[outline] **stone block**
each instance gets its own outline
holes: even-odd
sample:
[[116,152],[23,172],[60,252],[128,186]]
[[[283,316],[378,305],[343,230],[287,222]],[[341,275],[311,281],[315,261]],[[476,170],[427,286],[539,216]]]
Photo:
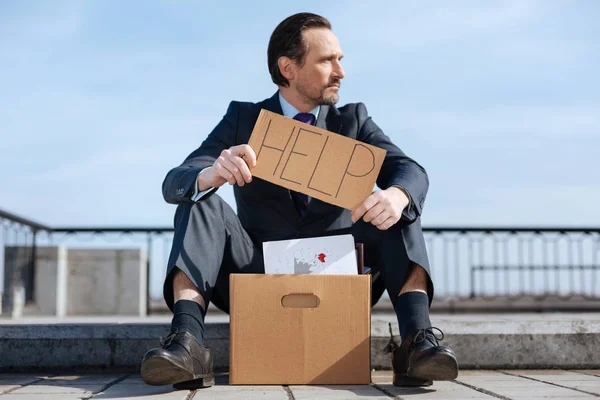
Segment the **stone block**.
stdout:
[[[24,315],[48,316],[53,315],[61,317],[72,315],[116,315],[145,316],[147,307],[147,256],[145,251],[140,249],[68,249],[62,246],[41,246],[36,248],[36,260],[33,277],[33,300],[24,307]],[[21,316],[22,305],[14,303],[20,299],[8,288],[16,266],[31,262],[31,247],[6,247],[4,252],[5,256],[3,305],[6,313],[10,312],[13,317]]]
[[66,315],[138,315],[143,316],[146,312],[146,257],[144,252],[138,249],[68,249],[68,265]]

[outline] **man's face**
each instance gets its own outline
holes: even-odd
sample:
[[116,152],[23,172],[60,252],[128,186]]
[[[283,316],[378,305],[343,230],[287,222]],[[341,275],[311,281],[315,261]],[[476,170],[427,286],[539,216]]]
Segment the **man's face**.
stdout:
[[343,56],[338,39],[329,29],[323,28],[313,28],[303,31],[304,38],[308,45],[308,49],[303,66],[296,65],[296,78],[291,81],[291,87],[295,89],[307,102],[316,105],[335,105],[339,99],[338,91],[340,87],[341,80],[344,76],[344,71],[340,63]]

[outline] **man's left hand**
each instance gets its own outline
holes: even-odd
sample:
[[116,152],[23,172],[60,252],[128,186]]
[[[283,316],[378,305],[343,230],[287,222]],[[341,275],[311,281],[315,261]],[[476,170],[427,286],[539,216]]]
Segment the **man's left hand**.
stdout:
[[384,190],[375,191],[368,197],[356,208],[352,212],[352,221],[355,222],[362,218],[366,222],[371,223],[381,230],[386,230],[392,226],[400,220],[403,211],[409,204],[409,197],[403,189],[394,186]]

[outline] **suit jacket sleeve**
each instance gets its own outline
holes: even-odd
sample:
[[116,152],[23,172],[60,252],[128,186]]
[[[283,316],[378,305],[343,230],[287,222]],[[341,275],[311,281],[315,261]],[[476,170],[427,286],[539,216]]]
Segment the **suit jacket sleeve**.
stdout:
[[387,152],[381,170],[377,179],[377,185],[382,189],[386,189],[392,186],[400,186],[408,192],[410,197],[410,203],[403,213],[402,220],[408,223],[412,223],[421,215],[429,184],[428,176],[424,168],[415,161],[410,158],[391,141],[373,121],[368,115],[366,107],[363,103],[358,103],[356,111],[357,113],[359,128],[358,140],[386,150]]
[[181,165],[170,170],[167,174],[163,182],[162,189],[164,199],[169,203],[174,204],[178,204],[186,202],[191,202],[197,180],[198,175],[201,170],[212,165],[220,155],[222,151],[236,145],[237,126],[239,107],[238,102],[231,102],[224,117],[203,142],[200,147],[191,153],[184,161]]

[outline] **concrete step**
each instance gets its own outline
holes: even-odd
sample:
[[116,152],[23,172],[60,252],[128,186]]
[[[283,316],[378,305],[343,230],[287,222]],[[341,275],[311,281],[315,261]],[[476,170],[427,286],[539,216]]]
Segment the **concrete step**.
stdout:
[[[445,337],[442,343],[451,346],[457,354],[461,368],[479,368],[483,369],[502,368],[600,368],[600,313],[579,313],[575,314],[488,314],[432,315],[432,323],[444,331]],[[168,335],[170,317],[134,318],[112,317],[91,318],[68,318],[60,320],[52,318],[43,318],[12,320],[0,320],[0,370],[65,369],[94,368],[123,369],[136,369],[145,351],[158,345],[160,337]],[[374,315],[372,319],[371,363],[372,369],[390,369],[390,342],[400,344],[398,329],[395,315]],[[227,370],[229,365],[229,331],[228,316],[207,316],[206,340],[213,352],[216,369]]]

